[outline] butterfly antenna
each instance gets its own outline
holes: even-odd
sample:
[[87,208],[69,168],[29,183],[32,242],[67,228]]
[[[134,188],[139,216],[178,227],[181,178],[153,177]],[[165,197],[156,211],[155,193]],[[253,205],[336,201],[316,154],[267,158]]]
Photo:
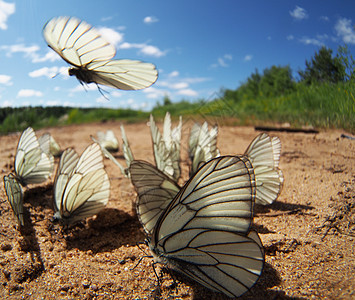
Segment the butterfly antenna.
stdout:
[[110,100],[104,93],[110,94],[108,93],[110,92],[108,92],[103,89],[96,83],[98,89],[101,94],[106,100],[110,101]]

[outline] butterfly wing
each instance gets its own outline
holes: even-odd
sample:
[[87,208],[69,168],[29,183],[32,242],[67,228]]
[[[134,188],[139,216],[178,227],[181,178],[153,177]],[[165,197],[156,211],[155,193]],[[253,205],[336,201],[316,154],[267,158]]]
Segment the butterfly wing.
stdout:
[[255,184],[255,179],[251,162],[245,157],[226,156],[213,159],[203,165],[197,172],[185,185],[161,215],[154,228],[152,238],[149,243],[150,248],[157,260],[164,263],[190,277],[201,284],[215,291],[222,292],[231,297],[240,296],[255,284],[261,274],[264,262],[264,255],[260,239],[256,233],[250,230],[254,200],[256,191]]
[[219,156],[219,151],[217,147],[218,126],[213,126],[209,132],[208,127],[208,123],[204,122],[201,127],[197,124],[195,124],[192,129],[190,134],[189,149],[189,154],[191,162],[191,166],[190,175],[193,175],[201,165],[211,159]]
[[[63,161],[62,169],[57,169],[60,175],[64,169],[69,174],[57,179],[54,188],[54,193],[55,197],[62,195],[60,199],[56,198],[55,201],[60,210],[54,216],[61,219],[63,223],[70,224],[81,220],[87,217],[95,215],[107,205],[110,192],[110,184],[108,176],[104,168],[102,153],[100,147],[96,142],[86,148],[78,160],[74,157],[71,164],[67,164]],[[62,190],[60,186],[66,186]],[[75,159],[78,162],[74,165]],[[59,187],[58,193],[57,186]]]
[[[20,183],[24,185],[36,183],[40,183],[48,179],[53,171],[54,165],[54,159],[50,152],[46,153],[42,150],[41,146],[38,141],[34,131],[30,126],[23,132],[21,136],[18,144],[17,149],[15,160],[15,172],[18,179]],[[46,150],[48,148],[49,150],[49,140],[47,145],[41,145]]]
[[181,188],[176,183],[162,172],[152,165],[146,162],[134,160],[130,165],[129,172],[131,176],[131,180],[136,190],[138,196],[137,199],[137,214],[142,225],[146,233],[150,236],[160,216],[167,206],[174,198]]
[[60,211],[62,201],[66,186],[73,171],[79,159],[79,156],[74,149],[68,148],[62,153],[57,170],[54,182],[54,206],[56,212]]
[[21,186],[14,175],[10,173],[8,176],[4,176],[3,178],[5,190],[10,204],[14,213],[18,220],[18,222],[20,226],[24,226],[23,209],[23,191]]
[[153,64],[135,60],[122,59],[118,60],[98,61],[90,63],[87,67],[91,73],[91,80],[96,83],[123,90],[139,90],[150,86],[157,80],[158,72]]
[[152,250],[155,254],[158,260],[162,259],[172,268],[188,276],[203,285],[215,291],[223,293],[230,297],[238,297],[247,291],[255,284],[262,272],[264,261],[264,255],[262,246],[255,240],[257,233],[252,231],[247,235],[238,234],[234,232],[205,229],[189,229],[167,237],[159,242],[158,247]]
[[85,22],[73,17],[65,17],[56,17],[47,22],[43,29],[43,34],[48,46],[61,56],[67,63],[80,68],[86,66],[94,61],[106,61],[114,57],[116,53],[115,47],[106,41],[95,28]]
[[134,162],[134,157],[128,141],[123,125],[121,125],[120,128],[121,128],[122,142],[123,153],[126,163],[128,169],[133,160]]
[[[170,114],[167,113],[164,122],[164,127],[163,136],[161,135],[152,115],[150,117],[150,126],[153,145],[153,151],[156,164],[157,168],[170,177],[176,181],[177,181],[180,176],[181,172],[180,167],[180,140],[173,140],[172,136]],[[177,128],[174,132],[175,136],[179,135]],[[180,128],[180,136],[181,134],[181,127],[179,124]]]
[[155,238],[158,240],[177,231],[194,228],[205,228],[208,223],[208,228],[218,230],[225,230],[242,233],[248,232],[251,225],[256,190],[255,185],[255,178],[252,166],[247,157],[225,156],[217,158],[211,160],[202,166],[198,171],[184,186],[166,209],[160,218],[157,224]]
[[256,203],[266,205],[273,203],[277,198],[281,191],[284,179],[283,176],[282,171],[278,168],[279,164],[281,149],[281,142],[279,138],[275,137],[271,138],[268,134],[262,133],[255,138],[248,147],[244,154],[248,156],[253,165],[257,184]]
[[99,130],[97,133],[97,137],[98,143],[108,151],[111,152],[117,152],[119,147],[117,138],[116,137],[112,130],[109,130],[105,133]]

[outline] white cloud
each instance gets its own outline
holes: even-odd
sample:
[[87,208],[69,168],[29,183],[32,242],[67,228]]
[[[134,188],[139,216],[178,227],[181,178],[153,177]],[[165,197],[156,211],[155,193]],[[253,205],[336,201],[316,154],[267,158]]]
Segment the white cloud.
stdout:
[[179,72],[177,71],[173,71],[167,75],[169,76],[167,77],[175,77],[179,76]]
[[33,71],[28,74],[30,77],[35,78],[43,76],[50,78],[52,78],[58,75],[59,74],[66,76],[64,77],[69,77],[67,70],[67,67],[50,67],[52,68],[46,67],[44,67]]
[[181,89],[183,90],[179,90],[177,94],[185,96],[189,96],[194,97],[198,96],[198,94],[195,90],[189,89]]
[[35,45],[30,46],[26,46],[23,44],[16,44],[14,45],[4,45],[0,47],[0,50],[2,50],[6,51],[6,56],[10,57],[15,53],[24,53],[24,56],[27,57],[33,57],[33,54],[40,50],[39,46]]
[[166,52],[168,51],[162,51],[158,48],[155,46],[150,45],[143,43],[132,43],[124,42],[126,43],[122,43],[119,47],[121,49],[130,49],[134,48],[139,49],[139,53],[141,53],[149,56],[160,57],[166,55]]
[[186,82],[190,84],[199,83],[205,82],[211,80],[210,78],[204,77],[193,77],[189,78],[184,78],[183,80]]
[[6,100],[2,102],[1,107],[13,107],[14,102],[12,101]]
[[321,20],[327,22],[329,21],[329,17],[325,16],[321,16],[320,19]]
[[223,57],[221,57],[217,58],[217,63],[215,63],[211,65],[213,68],[220,67],[227,67],[229,66],[227,62],[227,61],[231,61],[233,59],[232,55],[228,54],[224,54]]
[[96,91],[97,89],[97,85],[93,83],[91,84],[84,84],[86,85],[79,84],[75,87],[71,89],[70,90],[71,93],[81,92],[88,91]]
[[291,34],[287,36],[286,39],[289,40],[294,40],[294,36]]
[[60,56],[57,54],[52,50],[48,50],[46,54],[44,56],[40,56],[38,53],[40,49],[39,45],[35,45],[27,46],[23,44],[16,44],[12,45],[6,45],[0,46],[0,50],[1,50],[5,51],[5,55],[8,57],[12,57],[13,54],[18,53],[22,53],[27,59],[27,57],[31,59],[31,62],[35,63],[49,61],[53,62],[54,61],[60,60]]
[[122,95],[122,93],[118,91],[114,90],[115,91],[110,92],[110,96],[117,98],[121,97]]
[[245,55],[244,60],[245,62],[250,61],[252,60],[253,56],[254,55],[249,54],[247,55]]
[[342,18],[338,20],[335,26],[335,29],[338,36],[342,39],[344,43],[351,44],[355,44],[355,34],[354,25],[351,24],[351,20],[350,19]]
[[8,75],[0,74],[0,84],[7,85],[5,86],[10,86],[14,83],[11,81],[12,77]]
[[43,95],[44,94],[40,91],[31,89],[22,89],[18,92],[17,96],[18,98],[25,97],[42,97]]
[[325,40],[329,39],[327,38],[329,37],[325,34],[326,35],[317,35],[316,38],[312,38],[305,36],[298,40],[302,43],[306,45],[308,45],[323,46],[325,44]]
[[302,20],[308,18],[308,14],[306,10],[305,9],[298,6],[296,6],[296,7],[293,11],[289,11],[290,15],[295,19],[298,20]]
[[105,27],[99,27],[98,29],[101,35],[110,43],[115,46],[116,46],[123,41],[124,36],[125,35],[111,28]]
[[139,52],[146,55],[156,57],[160,57],[165,55],[166,53],[166,51],[162,51],[158,48],[156,46],[148,45],[144,45],[140,50]]
[[5,30],[7,30],[8,27],[6,22],[9,16],[15,13],[15,3],[10,3],[0,0],[0,29]]
[[144,18],[143,21],[145,24],[150,24],[160,21],[154,16],[148,16]]
[[32,61],[33,63],[49,61],[52,62],[57,61],[61,59],[59,55],[54,51],[53,50],[49,50],[45,55],[41,57],[42,56],[37,55],[37,53],[34,53],[30,56],[32,56]]
[[100,97],[96,98],[96,103],[108,103],[109,102],[107,98],[105,98],[102,94]]
[[143,90],[143,91],[148,99],[159,99],[165,96],[166,95],[171,95],[167,91],[160,89],[151,86]]
[[101,20],[103,22],[105,22],[113,19],[113,16],[108,16],[106,17],[102,17]]

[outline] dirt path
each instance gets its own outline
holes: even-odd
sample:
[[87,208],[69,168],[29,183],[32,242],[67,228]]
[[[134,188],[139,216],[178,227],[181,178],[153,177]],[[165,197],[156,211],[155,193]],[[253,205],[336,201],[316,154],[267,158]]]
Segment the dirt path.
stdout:
[[[269,134],[279,136],[282,142],[282,153],[280,166],[285,176],[285,183],[278,201],[267,207],[256,207],[255,225],[263,242],[266,253],[266,265],[259,282],[241,299],[355,299],[355,231],[354,227],[355,185],[355,141],[339,138],[343,132],[332,130],[314,134],[275,132]],[[108,160],[104,160],[111,180],[111,195],[108,207],[96,217],[65,233],[49,221],[53,214],[52,203],[52,182],[29,187],[25,193],[25,216],[28,225],[22,234],[17,230],[17,223],[8,203],[2,184],[0,190],[0,246],[0,299],[147,299],[159,294],[150,258],[145,258],[136,266],[140,258],[145,255],[135,244],[144,241],[144,235],[133,208],[135,193],[130,181],[122,176],[118,168]],[[120,139],[119,123],[105,123],[39,130],[38,135],[49,131],[63,148],[73,146],[80,154],[91,141],[89,136],[99,130],[113,129]],[[223,295],[213,293],[182,277],[175,289],[169,275],[165,275],[161,290],[162,299],[172,298],[191,299],[226,299]],[[222,154],[241,154],[258,133],[251,127],[235,127],[221,126],[218,143]],[[127,124],[125,127],[135,158],[153,161],[149,129],[145,124]],[[19,135],[0,136],[0,169],[3,177],[12,170],[15,151]],[[188,170],[187,165],[186,140],[189,125],[185,123],[183,130],[184,136],[182,151],[183,179],[187,178]],[[119,152],[116,157],[124,164]]]

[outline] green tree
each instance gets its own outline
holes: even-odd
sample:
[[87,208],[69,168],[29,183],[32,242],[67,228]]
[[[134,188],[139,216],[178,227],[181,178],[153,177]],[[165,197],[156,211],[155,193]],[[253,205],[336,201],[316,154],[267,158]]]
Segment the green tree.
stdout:
[[265,96],[277,96],[282,95],[294,90],[295,83],[292,76],[292,69],[288,66],[273,66],[270,68],[266,68],[264,71],[260,81],[259,88],[260,92]]
[[343,76],[346,81],[351,80],[355,80],[355,61],[350,52],[347,45],[343,45],[345,46],[339,46],[337,52],[337,58],[343,66],[344,68],[344,72]]
[[345,72],[345,68],[341,61],[338,57],[332,57],[332,49],[323,46],[319,51],[315,53],[314,57],[312,57],[310,61],[306,61],[306,70],[298,72],[301,78],[301,82],[308,84],[329,82],[334,83],[340,82],[345,80],[344,76]]

